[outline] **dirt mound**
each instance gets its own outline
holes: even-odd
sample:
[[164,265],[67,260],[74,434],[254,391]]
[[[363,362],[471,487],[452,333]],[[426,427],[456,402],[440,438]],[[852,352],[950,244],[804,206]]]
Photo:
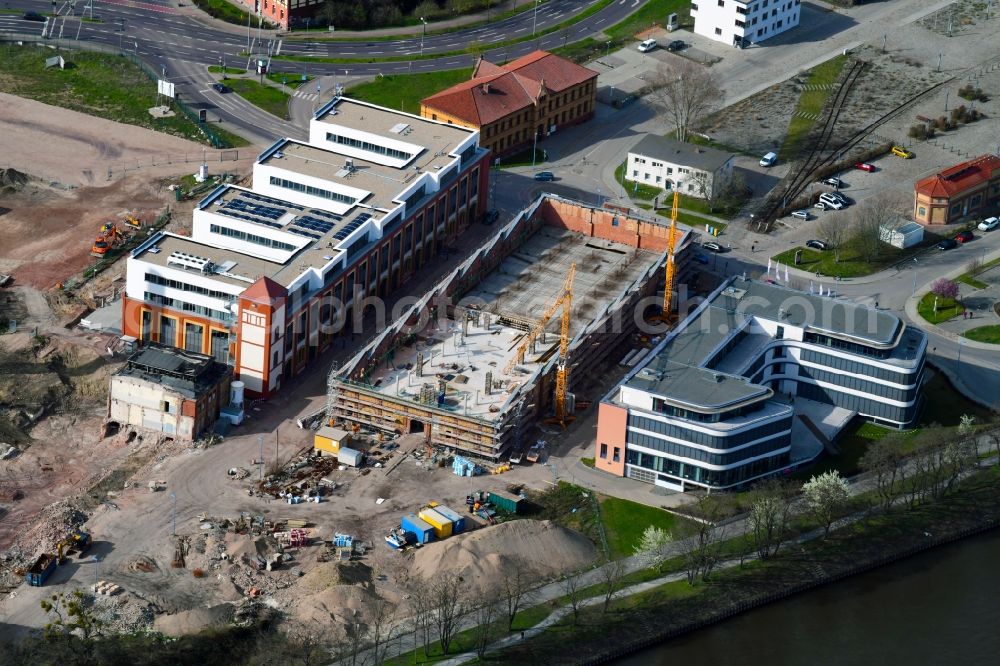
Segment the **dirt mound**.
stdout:
[[584,567],[594,561],[595,549],[592,543],[583,535],[549,521],[517,520],[454,537],[424,546],[415,554],[411,575],[432,581],[443,575],[460,576],[466,581],[483,589],[489,588],[519,566],[528,573],[539,578],[547,578]]
[[178,636],[196,634],[207,628],[216,628],[228,625],[232,620],[234,613],[234,605],[229,603],[225,603],[207,608],[198,608],[169,615],[159,616],[154,622],[155,630],[170,636]]
[[0,170],[0,192],[5,193],[14,192],[18,191],[29,182],[31,176],[12,168],[4,168]]
[[344,627],[350,622],[355,621],[365,623],[369,620],[371,593],[363,587],[348,585],[334,585],[322,591],[300,597],[293,603],[289,614],[292,620],[291,625],[308,633],[321,631],[330,639],[336,641],[345,637]]
[[361,562],[324,562],[317,565],[301,578],[298,588],[305,592],[320,592],[334,586],[341,585],[361,585],[372,581],[372,568]]

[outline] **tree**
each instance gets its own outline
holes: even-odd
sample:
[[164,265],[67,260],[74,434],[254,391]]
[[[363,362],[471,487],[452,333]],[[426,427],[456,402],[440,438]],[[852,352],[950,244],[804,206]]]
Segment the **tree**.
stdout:
[[713,73],[705,67],[686,60],[682,60],[675,64],[661,65],[651,77],[649,98],[675,128],[675,137],[681,141],[686,141],[689,129],[716,104],[722,99],[724,92],[719,86]]
[[503,616],[503,601],[495,595],[490,594],[479,601],[472,611],[475,625],[472,629],[477,657],[482,661],[485,654],[497,631],[497,620]]
[[823,239],[830,247],[834,254],[835,263],[838,263],[840,259],[840,252],[849,239],[850,230],[849,227],[836,217],[827,215],[823,217],[819,224],[819,230]]
[[602,580],[604,584],[604,597],[602,613],[606,613],[614,596],[622,586],[624,576],[626,572],[624,564],[622,560],[613,560],[602,566],[600,570]]
[[446,655],[450,653],[450,647],[462,619],[468,610],[463,592],[463,583],[459,577],[447,577],[429,585],[431,602],[430,621],[442,651]]
[[862,259],[867,262],[874,262],[881,256],[884,246],[882,239],[882,227],[892,228],[900,223],[903,206],[902,200],[897,193],[881,193],[870,198],[863,203],[858,205],[853,214],[852,230],[857,251]]
[[568,575],[564,575],[560,581],[560,585],[564,594],[567,598],[573,615],[573,622],[574,626],[578,623],[578,619],[580,606],[583,599],[582,592],[581,572],[573,572]]
[[688,584],[694,586],[699,580],[707,581],[721,557],[721,545],[725,537],[725,527],[719,523],[724,511],[723,502],[717,495],[701,495],[697,501],[691,512],[701,518],[686,522],[681,529],[682,536],[690,543],[683,553],[683,558]]
[[803,497],[808,508],[824,528],[824,539],[828,536],[832,523],[845,508],[849,500],[849,491],[847,481],[841,477],[838,471],[834,470],[813,477],[803,485]]
[[939,278],[932,283],[931,288],[931,293],[937,296],[954,300],[958,299],[960,293],[960,289],[957,282],[943,278]]
[[69,593],[52,594],[50,598],[40,600],[40,607],[49,615],[50,619],[45,626],[46,635],[57,634],[61,633],[66,634],[80,633],[85,642],[101,634],[103,623],[96,615],[92,604],[80,589],[76,589]]
[[766,559],[776,554],[784,538],[786,532],[795,493],[792,485],[779,479],[768,479],[760,484],[754,489],[749,513],[746,520],[748,532],[752,538],[756,552],[761,559]]
[[696,188],[697,195],[705,200],[711,213],[719,209],[731,209],[740,205],[747,197],[747,187],[745,179],[741,174],[721,175],[717,178],[714,174],[696,169],[691,176]]
[[883,438],[870,444],[859,461],[861,469],[872,475],[882,508],[887,509],[891,507],[900,493],[906,477],[906,469],[905,458],[901,451],[903,440],[902,434],[890,433]]
[[989,436],[990,440],[993,444],[997,454],[998,459],[997,461],[997,465],[1000,466],[1000,431],[996,431],[991,432]]
[[644,568],[660,567],[665,557],[667,548],[672,541],[672,534],[661,528],[650,525],[644,531],[634,550],[635,555]]
[[429,645],[431,641],[431,614],[433,603],[430,586],[419,580],[412,585],[408,586],[411,602],[411,608],[415,626],[414,637],[423,647],[424,656],[429,657]]
[[396,607],[386,599],[376,592],[367,604],[369,622],[367,628],[368,639],[371,646],[370,650],[373,666],[381,666],[386,660],[389,647],[396,637],[397,626],[395,620]]
[[515,557],[507,571],[509,572],[501,579],[500,596],[504,603],[508,631],[511,631],[515,617],[523,605],[529,602],[534,595],[533,590],[535,579],[527,573],[529,569],[521,559]]

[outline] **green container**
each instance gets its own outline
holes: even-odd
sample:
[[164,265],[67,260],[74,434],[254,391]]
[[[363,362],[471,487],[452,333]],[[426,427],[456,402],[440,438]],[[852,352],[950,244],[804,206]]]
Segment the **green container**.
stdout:
[[490,491],[489,494],[489,502],[497,508],[506,512],[514,514],[519,513],[521,504],[523,500],[519,497],[507,493]]

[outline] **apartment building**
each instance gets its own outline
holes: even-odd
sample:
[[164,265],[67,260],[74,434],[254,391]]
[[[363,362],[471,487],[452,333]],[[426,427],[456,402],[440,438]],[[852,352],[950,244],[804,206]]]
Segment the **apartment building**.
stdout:
[[927,335],[890,312],[735,276],[723,284],[674,328],[600,403],[594,455],[597,469],[677,490],[733,488],[809,461],[797,452],[793,429],[796,418],[811,431],[817,425],[795,409],[804,399],[820,409],[837,409],[892,428],[912,427],[919,413]]
[[481,145],[497,155],[509,154],[527,147],[564,128],[589,120],[595,114],[597,73],[558,56],[542,51],[536,51],[502,66],[496,65],[480,58],[470,80],[456,85],[421,100],[421,116],[479,130]]
[[800,18],[801,0],[700,0],[692,2],[690,12],[695,21],[694,33],[741,48],[759,43],[797,26]]
[[1000,155],[983,155],[972,160],[955,165],[943,171],[920,180],[915,184],[913,220],[925,225],[954,224],[970,217],[985,217],[996,213],[1000,206]]
[[285,30],[299,25],[307,18],[313,19],[327,0],[240,0],[242,4],[246,6],[248,11],[256,16],[261,16],[268,22]]
[[721,191],[730,180],[735,156],[731,153],[650,134],[642,138],[628,153],[624,180],[669,190],[674,190],[690,196],[711,199]]
[[200,201],[193,212],[191,236],[157,233],[133,251],[127,262],[126,292],[123,301],[123,332],[136,338],[209,355],[234,367],[234,372],[251,396],[267,396],[287,384],[338,338],[344,328],[350,329],[358,306],[368,295],[386,298],[482,214],[488,179],[488,152],[479,147],[476,131],[337,97],[318,110],[311,122],[309,143],[280,139],[259,156],[253,168],[252,189],[223,184]]

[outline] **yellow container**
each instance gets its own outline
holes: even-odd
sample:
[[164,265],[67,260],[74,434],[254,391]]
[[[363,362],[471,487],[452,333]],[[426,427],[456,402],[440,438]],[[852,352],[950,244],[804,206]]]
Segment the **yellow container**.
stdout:
[[452,535],[453,525],[451,521],[433,508],[425,508],[419,512],[418,516],[433,527],[437,538],[442,539]]

